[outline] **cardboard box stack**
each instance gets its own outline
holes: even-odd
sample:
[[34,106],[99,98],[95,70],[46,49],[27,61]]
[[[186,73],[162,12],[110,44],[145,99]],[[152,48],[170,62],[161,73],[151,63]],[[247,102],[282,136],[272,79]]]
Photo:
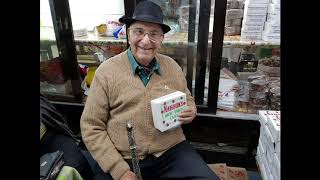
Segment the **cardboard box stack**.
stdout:
[[280,42],[280,0],[271,0],[271,1],[268,6],[267,17],[267,18],[264,29],[262,33],[262,38],[265,42],[266,41]]
[[260,135],[256,158],[260,169],[263,180],[280,180],[280,111],[273,111],[263,110],[259,112],[259,120],[261,124]]
[[243,15],[244,0],[227,0],[226,20],[225,23],[225,35],[229,36],[240,35],[241,26]]
[[241,33],[241,40],[261,40],[262,38],[262,32],[264,28],[264,22],[265,24],[267,14],[268,6],[270,0],[245,0],[244,11]]

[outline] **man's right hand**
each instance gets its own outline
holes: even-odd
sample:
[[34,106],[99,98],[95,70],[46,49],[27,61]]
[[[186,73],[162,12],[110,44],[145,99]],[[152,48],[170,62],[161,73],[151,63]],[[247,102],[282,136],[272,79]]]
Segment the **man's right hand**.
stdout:
[[135,174],[131,171],[128,171],[123,174],[125,175],[121,175],[123,176],[119,179],[122,180],[136,180],[136,178]]

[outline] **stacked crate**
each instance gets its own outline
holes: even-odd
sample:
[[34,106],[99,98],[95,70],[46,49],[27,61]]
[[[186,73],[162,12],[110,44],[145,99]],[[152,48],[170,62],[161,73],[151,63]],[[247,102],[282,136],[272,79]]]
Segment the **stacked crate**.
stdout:
[[227,0],[226,20],[225,23],[225,35],[229,36],[240,35],[241,26],[243,15],[244,0]]
[[241,33],[241,40],[261,40],[262,38],[262,32],[264,28],[264,22],[265,24],[267,14],[268,6],[270,0],[245,0],[244,11],[242,26]]
[[267,18],[264,29],[262,33],[262,38],[265,42],[266,41],[280,42],[280,0],[271,0],[270,4],[268,5]]
[[256,158],[263,178],[265,180],[280,180],[280,111],[266,111],[262,110],[264,111],[259,111],[259,119],[261,126],[260,130],[259,145],[258,145]]

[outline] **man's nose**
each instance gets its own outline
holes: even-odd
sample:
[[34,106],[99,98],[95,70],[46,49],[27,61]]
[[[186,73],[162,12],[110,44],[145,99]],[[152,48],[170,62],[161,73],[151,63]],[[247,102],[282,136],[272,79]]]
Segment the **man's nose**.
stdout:
[[145,43],[150,43],[151,41],[151,40],[148,33],[145,33],[143,36],[141,41],[143,41]]

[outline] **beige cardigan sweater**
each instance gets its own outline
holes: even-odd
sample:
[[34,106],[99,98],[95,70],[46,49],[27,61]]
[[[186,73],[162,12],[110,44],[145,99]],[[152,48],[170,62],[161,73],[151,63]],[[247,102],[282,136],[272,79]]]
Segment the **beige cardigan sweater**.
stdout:
[[184,74],[180,66],[171,58],[165,55],[157,54],[156,59],[160,66],[160,75],[154,72],[149,82],[145,87],[139,76],[133,73],[127,54],[126,50],[101,64],[96,71],[84,109],[80,122],[82,135],[85,145],[96,160],[104,172],[109,172],[114,179],[119,179],[124,173],[130,169],[124,158],[131,158],[129,147],[126,126],[128,120],[134,127],[133,131],[137,148],[137,154],[141,160],[148,154],[160,155],[167,150],[185,139],[183,132],[181,127],[168,131],[162,133],[154,127],[151,109],[151,100],[173,92],[177,90],[186,93],[188,106],[196,108],[193,97],[187,87]]

